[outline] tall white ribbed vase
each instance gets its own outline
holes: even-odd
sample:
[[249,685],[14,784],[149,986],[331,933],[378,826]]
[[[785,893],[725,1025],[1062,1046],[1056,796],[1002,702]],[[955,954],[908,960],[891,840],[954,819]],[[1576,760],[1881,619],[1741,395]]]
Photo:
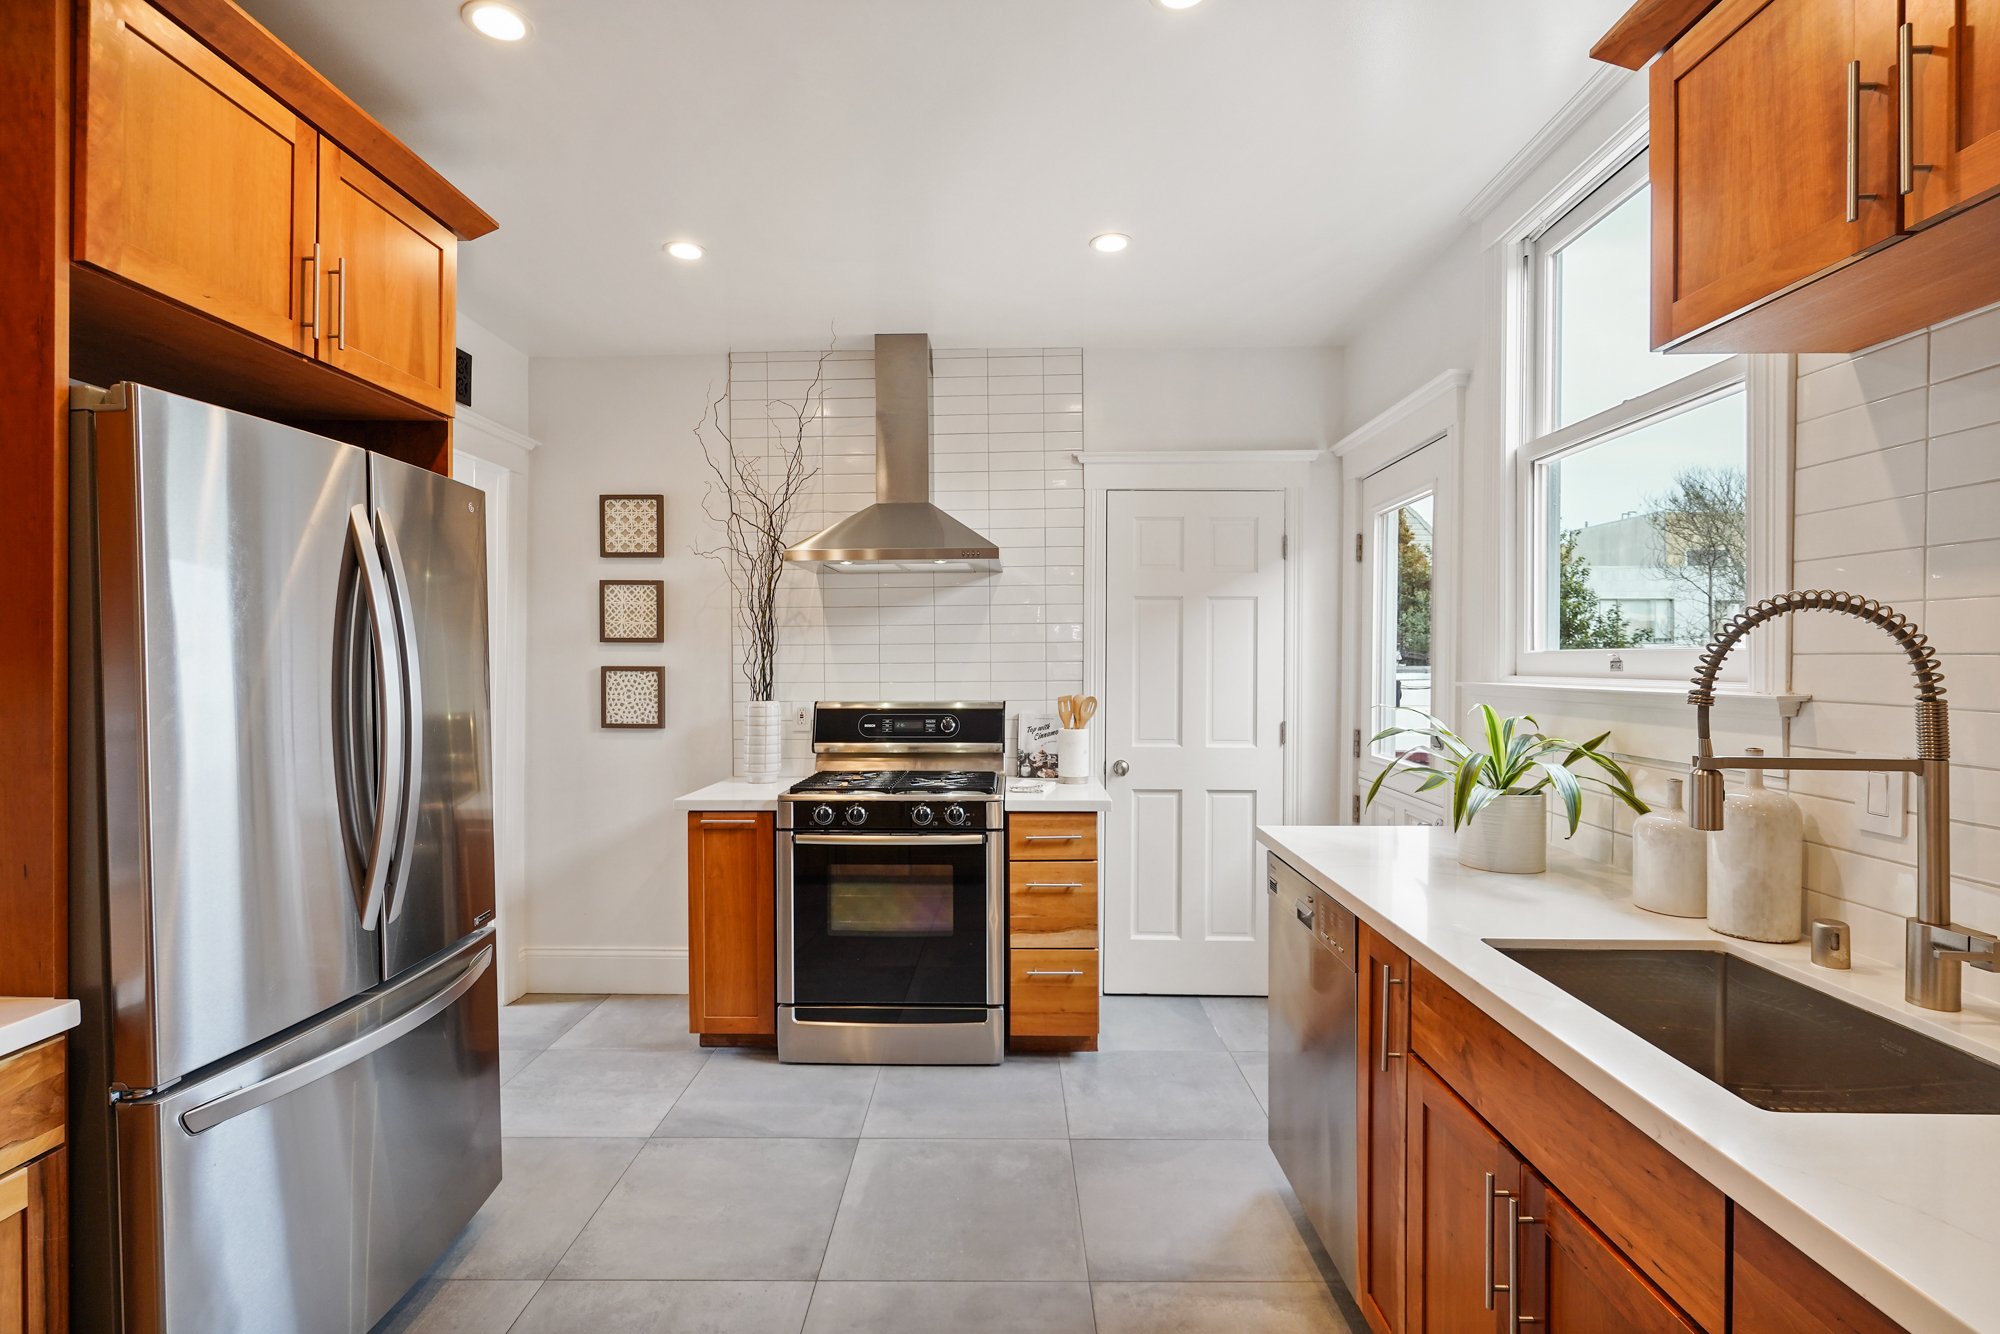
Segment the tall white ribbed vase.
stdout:
[[785,705],[777,701],[750,701],[744,705],[740,728],[743,741],[740,776],[749,782],[768,782],[779,777],[783,770]]
[[[1747,770],[1744,788],[1725,797],[1723,828],[1707,834],[1707,919],[1710,929],[1731,936],[1765,942],[1793,942],[1803,935],[1803,822],[1800,807],[1788,795],[1766,788],[1761,769]],[[1746,755],[1762,756],[1761,748],[1745,747]]]

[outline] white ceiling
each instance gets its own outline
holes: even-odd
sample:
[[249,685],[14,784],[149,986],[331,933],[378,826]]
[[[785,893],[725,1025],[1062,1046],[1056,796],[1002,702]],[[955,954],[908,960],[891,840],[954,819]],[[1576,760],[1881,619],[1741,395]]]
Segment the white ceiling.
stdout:
[[[535,32],[512,48],[477,36],[458,20],[457,0],[245,0],[249,9],[495,216],[502,229],[461,250],[461,302],[468,315],[535,355],[644,354],[812,344],[827,331],[929,330],[941,345],[1270,346],[1326,344],[1381,282],[1444,242],[1466,203],[1588,78],[1588,48],[1627,0],[1209,0],[1189,12],[1165,12],[1145,0],[521,0]],[[1100,257],[1086,241],[1106,229],[1133,235],[1128,253]],[[665,258],[661,243],[685,236],[709,248],[694,265]]]

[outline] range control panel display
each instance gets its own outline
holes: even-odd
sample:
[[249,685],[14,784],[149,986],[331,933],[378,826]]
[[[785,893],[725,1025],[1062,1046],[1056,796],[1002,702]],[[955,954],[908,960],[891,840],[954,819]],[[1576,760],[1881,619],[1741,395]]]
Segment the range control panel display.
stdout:
[[952,713],[932,714],[895,714],[878,713],[863,715],[856,726],[863,738],[902,739],[951,739],[959,732],[961,725],[958,716]]
[[999,704],[950,704],[922,705],[819,704],[814,710],[814,743],[830,745],[938,746],[1000,748],[1005,742],[1005,707]]

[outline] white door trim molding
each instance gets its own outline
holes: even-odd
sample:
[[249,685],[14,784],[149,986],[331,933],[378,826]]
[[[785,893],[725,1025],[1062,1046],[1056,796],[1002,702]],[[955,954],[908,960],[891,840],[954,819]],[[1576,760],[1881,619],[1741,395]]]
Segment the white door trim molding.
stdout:
[[[1284,705],[1286,725],[1281,806],[1286,822],[1294,820],[1301,790],[1300,764],[1304,751],[1296,721],[1302,717],[1305,634],[1305,570],[1311,536],[1304,519],[1311,466],[1324,455],[1321,449],[1228,450],[1080,453],[1075,456],[1085,472],[1085,694],[1101,693],[1106,677],[1107,650],[1106,635],[1108,493],[1115,491],[1249,490],[1283,492],[1287,549],[1284,574],[1284,603],[1286,616]],[[1100,722],[1093,724],[1093,744],[1103,780],[1109,760]]]

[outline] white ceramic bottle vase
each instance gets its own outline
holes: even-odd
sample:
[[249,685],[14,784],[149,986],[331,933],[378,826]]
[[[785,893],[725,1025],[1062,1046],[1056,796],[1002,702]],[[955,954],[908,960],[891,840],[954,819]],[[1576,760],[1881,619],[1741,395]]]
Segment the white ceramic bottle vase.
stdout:
[[[1793,942],[1803,934],[1803,822],[1799,807],[1789,796],[1766,788],[1761,769],[1747,770],[1744,790],[1725,797],[1723,829],[1707,834],[1708,927],[1722,934],[1766,942]],[[1762,755],[1762,749],[1746,748],[1746,755]]]
[[1636,819],[1633,826],[1633,901],[1637,907],[1661,914],[1697,918],[1706,916],[1708,909],[1707,872],[1707,834],[1690,826],[1683,812],[1683,780],[1669,780],[1667,803]]

